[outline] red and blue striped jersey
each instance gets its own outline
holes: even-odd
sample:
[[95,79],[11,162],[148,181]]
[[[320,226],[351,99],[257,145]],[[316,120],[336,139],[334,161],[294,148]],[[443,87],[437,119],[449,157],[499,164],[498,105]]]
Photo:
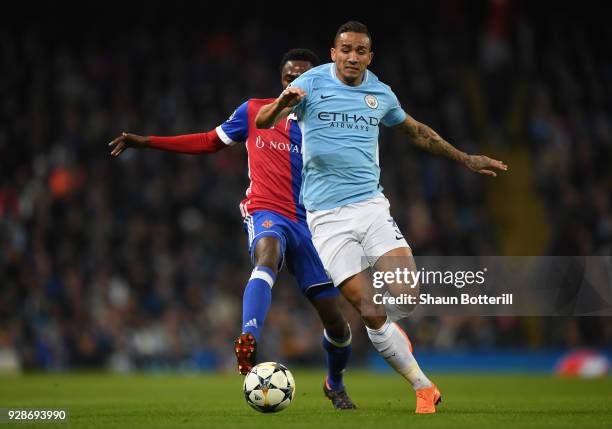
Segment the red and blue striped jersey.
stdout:
[[246,192],[246,198],[241,202],[240,206],[243,217],[259,210],[271,210],[294,220],[305,220],[305,209],[300,203],[300,193],[302,178],[302,135],[295,118],[291,116],[269,129],[258,129],[255,124],[256,115],[264,105],[271,103],[275,99],[250,99],[237,108],[229,119],[216,128],[218,136],[225,144],[230,145],[240,142],[245,142],[248,153],[248,169],[250,184]]

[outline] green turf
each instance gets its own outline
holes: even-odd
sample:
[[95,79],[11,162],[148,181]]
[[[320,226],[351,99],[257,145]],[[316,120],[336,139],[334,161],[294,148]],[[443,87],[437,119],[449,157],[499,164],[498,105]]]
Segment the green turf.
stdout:
[[64,407],[70,410],[70,422],[65,424],[42,423],[35,425],[24,423],[0,423],[1,427],[159,428],[304,428],[313,429],[336,428],[463,428],[557,428],[612,427],[612,379],[582,380],[557,379],[549,376],[490,375],[439,375],[433,377],[443,393],[443,401],[436,415],[414,415],[414,395],[405,382],[395,375],[352,371],[347,375],[347,384],[352,397],[360,409],[352,412],[335,412],[321,393],[322,372],[295,371],[297,390],[294,402],[286,411],[275,414],[260,414],[249,408],[244,401],[241,390],[242,377],[234,375],[134,375],[124,376],[97,374],[48,375],[30,375],[18,377],[0,377],[0,408],[15,407]]

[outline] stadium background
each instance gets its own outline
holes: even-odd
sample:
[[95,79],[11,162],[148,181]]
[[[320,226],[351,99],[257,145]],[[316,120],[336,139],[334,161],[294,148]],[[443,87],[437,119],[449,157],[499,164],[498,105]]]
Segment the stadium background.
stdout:
[[[47,5],[23,4],[18,12],[3,14],[0,35],[0,367],[57,370],[92,368],[163,370],[234,369],[231,343],[240,329],[241,293],[251,269],[238,206],[247,185],[245,149],[238,146],[212,156],[190,156],[150,151],[128,151],[119,159],[109,159],[107,143],[122,130],[159,136],[207,131],[221,122],[246,98],[276,96],[280,91],[278,63],[283,52],[294,47],[312,48],[325,62],[336,27],[350,18],[367,23],[373,35],[375,56],[371,69],[395,90],[405,109],[465,151],[495,155],[510,165],[510,172],[492,181],[412,148],[398,133],[381,131],[382,183],[396,219],[417,254],[483,255],[610,255],[612,248],[612,59],[612,31],[597,7],[534,5],[526,1],[417,1],[404,5],[401,10],[365,8],[357,11],[296,5],[249,7],[233,0],[217,4],[181,2],[173,6],[157,1],[138,4]],[[482,357],[481,366],[497,360],[497,369],[550,369],[555,357],[572,348],[591,347],[609,351],[612,343],[612,318],[456,318],[411,320],[407,327],[425,369],[438,365],[460,370],[475,360],[455,358],[465,353]],[[321,326],[285,272],[273,290],[273,305],[263,333],[263,356],[290,364],[322,365]],[[358,317],[347,308],[354,335],[353,365],[378,365]]]

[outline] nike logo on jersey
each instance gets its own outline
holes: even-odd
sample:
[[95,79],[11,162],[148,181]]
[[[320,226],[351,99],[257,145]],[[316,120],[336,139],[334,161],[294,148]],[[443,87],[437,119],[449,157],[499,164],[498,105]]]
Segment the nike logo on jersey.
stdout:
[[405,237],[401,236],[396,236],[396,238],[395,236],[396,240],[401,240]]
[[331,97],[335,96],[335,94],[332,94],[328,95],[321,95],[320,97],[322,100],[327,99]]

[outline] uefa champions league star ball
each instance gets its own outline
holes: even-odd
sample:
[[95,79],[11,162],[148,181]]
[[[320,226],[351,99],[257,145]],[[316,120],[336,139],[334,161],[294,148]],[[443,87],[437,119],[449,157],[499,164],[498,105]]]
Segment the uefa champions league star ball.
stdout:
[[295,391],[295,382],[292,374],[284,365],[274,362],[265,362],[254,366],[251,370],[245,377],[243,389],[246,402],[253,408],[258,411],[264,413],[270,413],[282,411],[290,405],[293,399]]

